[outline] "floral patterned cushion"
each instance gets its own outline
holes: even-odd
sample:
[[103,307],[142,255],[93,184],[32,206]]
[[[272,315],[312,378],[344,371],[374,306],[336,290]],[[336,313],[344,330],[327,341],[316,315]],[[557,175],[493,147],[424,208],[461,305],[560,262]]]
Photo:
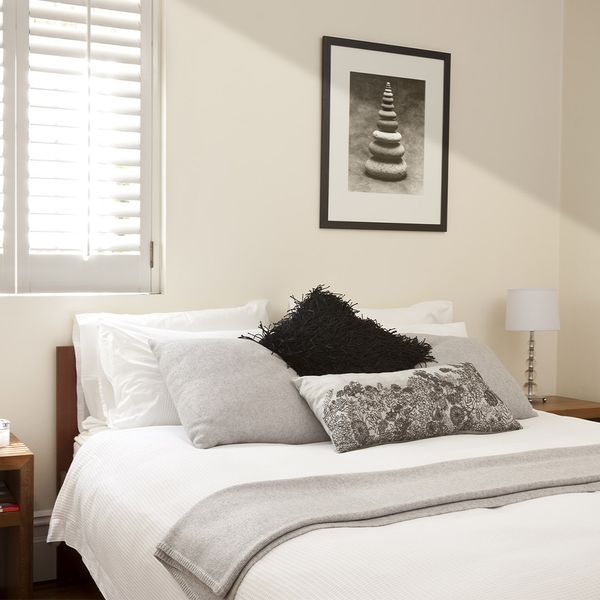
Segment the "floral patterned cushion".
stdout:
[[521,429],[521,426],[503,402],[487,385],[475,367],[470,362],[388,373],[311,376],[296,378],[295,384],[325,428],[338,452],[344,452],[376,445],[461,433],[496,433]]

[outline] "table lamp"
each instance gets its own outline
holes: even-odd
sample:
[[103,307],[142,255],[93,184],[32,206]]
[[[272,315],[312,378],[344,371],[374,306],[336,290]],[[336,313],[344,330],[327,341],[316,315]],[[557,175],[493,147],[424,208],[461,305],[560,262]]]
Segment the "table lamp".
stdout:
[[535,344],[534,331],[555,331],[560,329],[558,298],[557,289],[522,288],[508,290],[506,310],[506,331],[530,331],[529,341],[527,377],[524,387],[526,389],[527,397],[530,402],[536,398],[535,367]]

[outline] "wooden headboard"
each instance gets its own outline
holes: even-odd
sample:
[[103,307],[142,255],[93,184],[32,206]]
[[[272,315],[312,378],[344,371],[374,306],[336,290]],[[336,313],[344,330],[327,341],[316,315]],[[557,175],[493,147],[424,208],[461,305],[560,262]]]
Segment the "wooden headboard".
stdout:
[[74,439],[78,434],[77,411],[76,368],[74,348],[70,346],[56,347],[56,463],[57,493],[60,488],[73,457],[73,449]]
[[[75,353],[72,346],[56,347],[56,471],[57,493],[60,489],[73,458],[74,448],[74,438],[78,435],[77,408],[77,387]],[[62,543],[57,548],[56,562],[57,570],[57,580],[64,585],[72,581],[85,582],[89,585],[95,585],[79,555],[75,550]]]

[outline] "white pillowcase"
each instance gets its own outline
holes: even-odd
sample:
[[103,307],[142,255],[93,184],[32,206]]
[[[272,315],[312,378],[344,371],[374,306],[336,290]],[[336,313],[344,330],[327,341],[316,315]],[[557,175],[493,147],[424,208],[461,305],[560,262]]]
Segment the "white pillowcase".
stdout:
[[100,394],[100,366],[98,356],[98,330],[100,323],[126,324],[182,331],[211,331],[253,329],[261,322],[267,326],[270,322],[267,309],[268,300],[256,300],[239,307],[179,312],[141,314],[89,313],[76,315],[73,330],[73,343],[76,357],[77,373],[78,422],[80,431],[105,428],[107,424],[107,417]]
[[424,323],[407,325],[396,328],[398,333],[407,334],[426,334],[440,336],[468,337],[466,325],[464,322],[456,322],[454,323],[441,324],[439,323]]
[[162,377],[157,360],[148,342],[168,342],[194,339],[217,338],[236,338],[247,333],[258,333],[259,329],[201,332],[180,331],[124,325],[101,323],[99,327],[99,355],[101,367],[100,388],[102,401],[105,407],[108,427],[118,429],[162,425],[179,425],[181,422]]
[[[453,302],[449,301],[425,301],[407,307],[389,308],[382,308],[376,309],[356,307],[359,316],[373,319],[379,322],[384,328],[389,329],[393,328],[399,331],[407,325],[417,324],[421,325],[426,324],[448,324],[452,322],[453,318]],[[288,302],[288,308],[292,310],[295,306],[295,302],[291,297]]]
[[373,319],[380,323],[384,328],[389,329],[393,328],[399,331],[407,325],[418,324],[447,324],[453,322],[453,303],[450,301],[426,301],[407,307],[374,309],[357,307],[360,316]]

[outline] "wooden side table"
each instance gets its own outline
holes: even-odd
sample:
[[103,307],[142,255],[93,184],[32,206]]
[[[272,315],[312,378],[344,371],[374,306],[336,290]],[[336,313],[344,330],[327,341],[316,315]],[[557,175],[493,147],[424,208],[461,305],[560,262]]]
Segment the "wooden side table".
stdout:
[[538,399],[533,401],[532,405],[535,410],[547,412],[563,416],[575,417],[600,422],[600,403],[559,396],[548,396],[545,403]]
[[5,588],[0,593],[0,598],[20,599],[29,599],[32,595],[32,563],[33,541],[33,480],[34,454],[16,436],[11,435],[11,442],[8,447],[0,448],[0,479],[6,483],[19,505],[19,511],[0,513],[0,534],[3,538],[4,548]]

